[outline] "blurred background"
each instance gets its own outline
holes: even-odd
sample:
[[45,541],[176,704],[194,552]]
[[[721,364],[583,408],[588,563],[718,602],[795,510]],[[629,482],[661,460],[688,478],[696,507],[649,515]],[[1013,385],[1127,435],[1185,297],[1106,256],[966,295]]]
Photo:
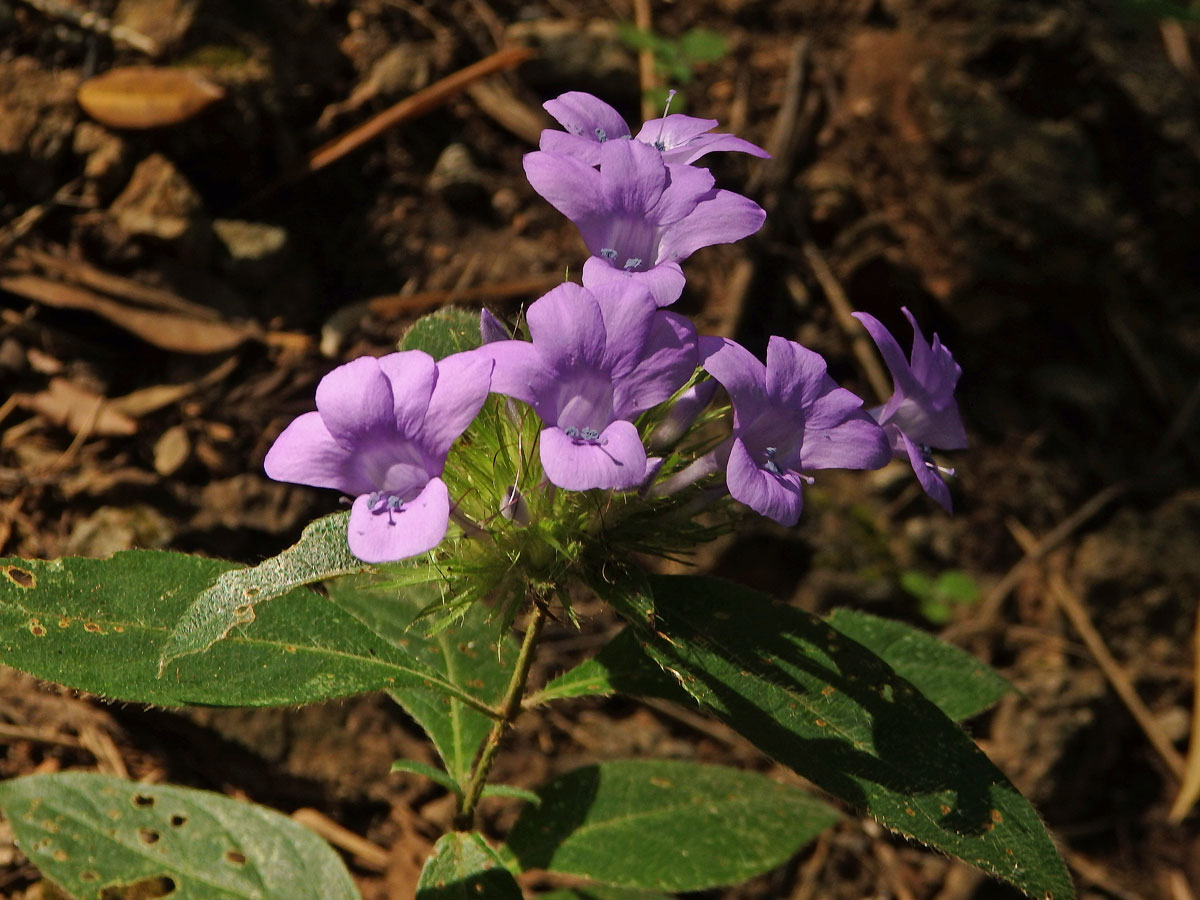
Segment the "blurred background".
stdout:
[[[452,303],[512,316],[585,258],[576,230],[527,186],[520,161],[551,121],[539,104],[568,89],[595,92],[636,123],[659,112],[665,87],[680,89],[672,111],[704,116],[772,151],[769,162],[727,153],[705,158],[721,186],[749,194],[769,211],[763,231],[738,245],[706,248],[684,263],[689,285],[677,308],[759,352],[778,333],[824,353],[835,376],[873,403],[879,365],[849,311],[868,310],[909,343],[901,305],[949,346],[965,371],[958,391],[972,447],[953,456],[956,516],[944,516],[899,464],[877,473],[820,473],[796,530],[754,520],[699,555],[696,563],[819,613],[844,604],[923,625],[998,667],[1020,690],[967,727],[1049,822],[1086,898],[1192,900],[1200,894],[1200,823],[1181,784],[1200,775],[1200,745],[1187,758],[1200,635],[1200,7],[1175,0],[540,0],[0,0],[0,554],[45,557],[157,546],[255,562],[294,542],[305,522],[339,506],[333,494],[269,482],[261,472],[262,455],[329,369],[361,353],[387,353],[416,316]],[[309,806],[370,842],[347,855],[366,900],[408,896],[424,855],[452,815],[452,801],[427,781],[386,772],[396,756],[433,760],[416,727],[383,697],[296,710],[171,712],[112,707],[4,670],[0,707],[0,776],[81,767],[225,790],[286,811]],[[495,776],[528,787],[582,761],[645,754],[733,762],[795,780],[721,727],[673,707],[593,700],[524,716]],[[907,844],[852,815],[783,868],[719,897],[951,899],[1014,896],[971,870]],[[584,633],[558,628],[540,664],[543,676],[573,663],[613,632],[614,620],[595,606]],[[53,897],[0,826],[0,896]],[[495,799],[484,809],[501,835],[513,808]]]

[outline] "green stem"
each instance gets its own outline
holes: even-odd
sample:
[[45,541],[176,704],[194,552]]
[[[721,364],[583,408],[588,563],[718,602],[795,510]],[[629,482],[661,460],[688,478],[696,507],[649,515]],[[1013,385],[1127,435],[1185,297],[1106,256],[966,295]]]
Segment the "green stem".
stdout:
[[521,710],[521,703],[533,658],[533,652],[547,617],[544,605],[540,602],[535,602],[533,615],[528,625],[511,678],[499,711],[499,716],[494,722],[474,768],[460,804],[460,808],[455,820],[455,828],[466,831],[472,827],[476,808],[501,740],[507,730]]

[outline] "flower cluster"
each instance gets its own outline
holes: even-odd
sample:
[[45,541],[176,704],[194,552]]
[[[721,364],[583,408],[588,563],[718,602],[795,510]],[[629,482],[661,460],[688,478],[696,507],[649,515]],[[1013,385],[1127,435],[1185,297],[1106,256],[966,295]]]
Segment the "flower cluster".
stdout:
[[[680,262],[702,247],[739,240],[760,229],[766,213],[747,197],[715,187],[713,175],[693,163],[715,150],[766,156],[764,150],[730,134],[714,133],[715,121],[674,114],[645,123],[635,136],[614,108],[589,94],[570,92],[544,104],[565,131],[543,131],[539,150],[526,155],[523,167],[534,190],[575,223],[591,255],[582,266],[582,285],[563,283],[530,305],[525,318],[529,340],[514,339],[494,315],[483,313],[481,347],[436,360],[419,350],[357,359],[330,372],[316,389],[316,411],[299,416],[279,437],[265,459],[266,474],[279,480],[337,489],[353,497],[348,539],[351,552],[367,562],[393,561],[426,552],[444,540],[455,508],[443,477],[451,447],[470,427],[491,393],[507,396],[498,420],[515,432],[513,472],[527,465],[521,446],[528,414],[541,421],[535,436],[540,473],[535,490],[632,492],[656,503],[701,481],[784,526],[798,522],[808,473],[827,468],[874,469],[896,458],[909,460],[923,489],[949,511],[950,495],[930,448],[959,449],[967,443],[953,394],[961,370],[936,335],[930,345],[906,309],[915,336],[910,360],[878,319],[858,313],[895,379],[895,394],[879,408],[865,410],[861,398],[833,382],[822,356],[782,337],[771,337],[765,363],[728,338],[700,337],[687,318],[664,309],[680,297],[686,282]],[[732,433],[693,460],[680,451],[681,440],[712,401],[719,384],[732,403]],[[515,484],[490,485],[495,520],[507,529],[531,526],[530,507]],[[672,459],[648,456],[647,445]]]

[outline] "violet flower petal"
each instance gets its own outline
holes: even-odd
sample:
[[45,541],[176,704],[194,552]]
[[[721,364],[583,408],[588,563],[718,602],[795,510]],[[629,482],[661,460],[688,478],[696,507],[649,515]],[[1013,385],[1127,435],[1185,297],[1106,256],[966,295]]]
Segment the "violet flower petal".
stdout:
[[571,90],[545,102],[542,107],[560,123],[567,132],[578,136],[591,143],[600,144],[607,141],[630,137],[630,130],[624,119],[611,105],[588,93]]
[[760,468],[740,439],[735,438],[730,449],[726,478],[726,482],[732,497],[757,512],[787,527],[795,525],[798,521],[803,507],[802,484],[800,476],[793,472],[773,473]]
[[717,120],[698,118],[680,114],[675,114],[663,118],[647,120],[634,139],[654,146],[662,152],[665,161],[672,164],[690,164],[710,152],[719,151],[744,152],[760,158],[769,158],[769,154],[761,148],[736,136],[724,133],[712,134],[707,133],[718,124]]
[[447,486],[441,479],[434,477],[415,498],[403,504],[400,509],[388,509],[385,503],[377,503],[375,509],[370,508],[370,495],[364,494],[357,497],[352,507],[348,531],[348,545],[353,555],[370,564],[393,561],[417,555],[432,549],[445,537],[449,520],[449,498]]
[[401,433],[411,435],[420,430],[437,377],[437,368],[433,357],[422,351],[414,350],[389,354],[375,360],[392,387],[394,423]]
[[695,329],[690,320],[680,315],[660,310],[654,317],[642,351],[642,358],[636,367],[616,383],[614,393],[614,413],[621,418],[632,419],[669,398],[692,376],[698,364],[697,339]]
[[742,421],[752,421],[769,408],[766,387],[766,367],[759,359],[739,344],[727,338],[702,336],[699,341],[699,352],[702,367],[726,389],[734,406],[735,414],[735,426]]
[[908,460],[920,484],[926,493],[949,513],[953,512],[950,490],[938,471],[928,462],[921,447],[894,425],[887,427],[888,432],[893,431],[902,443]]
[[523,156],[523,166],[528,180],[535,191],[550,203],[553,207],[573,221],[608,210],[610,202],[603,189],[602,176],[596,169],[578,160],[561,154],[536,151]]
[[602,360],[605,350],[605,330],[600,310],[589,290],[569,282],[557,286],[529,307],[526,315],[530,336],[544,356],[571,361],[575,364],[596,365]]
[[715,244],[733,243],[758,231],[765,220],[766,213],[758,204],[739,194],[724,190],[715,190],[698,204],[685,218],[664,229],[660,244],[660,259],[683,260],[700,248]]
[[629,271],[616,268],[608,260],[594,256],[585,261],[582,271],[582,281],[584,286],[590,289],[612,282],[632,281],[646,288],[651,294],[656,304],[660,308],[671,304],[681,296],[686,280],[681,268],[677,262],[661,263],[645,271]]
[[375,486],[355,462],[357,458],[353,452],[334,439],[322,420],[320,413],[313,411],[300,415],[288,425],[271,446],[264,460],[264,471],[273,480],[325,488],[332,488],[353,495],[373,490]]
[[582,441],[568,435],[558,427],[548,427],[541,432],[540,452],[543,468],[549,481],[564,489],[578,491],[596,489],[627,490],[638,486],[644,481],[647,457],[636,428],[630,421],[617,420],[609,424],[595,442]]
[[477,350],[451,354],[437,362],[437,381],[430,398],[418,440],[431,461],[430,474],[440,473],[451,445],[468,427],[478,414],[491,390],[491,376],[495,364],[493,358]]
[[800,469],[804,470],[833,468],[856,469],[879,469],[892,459],[892,451],[885,433],[864,409],[851,413],[852,418],[835,426],[822,428],[806,427],[800,450]]
[[491,388],[493,392],[509,396],[522,401],[537,409],[541,405],[540,398],[552,392],[554,385],[553,372],[549,371],[542,355],[534,345],[526,341],[511,340],[487,344],[479,349],[495,362],[495,368],[492,375]]
[[380,368],[378,359],[365,355],[333,369],[321,380],[316,390],[316,406],[326,427],[334,438],[348,448],[352,448],[381,432],[395,432],[396,425],[391,384]]

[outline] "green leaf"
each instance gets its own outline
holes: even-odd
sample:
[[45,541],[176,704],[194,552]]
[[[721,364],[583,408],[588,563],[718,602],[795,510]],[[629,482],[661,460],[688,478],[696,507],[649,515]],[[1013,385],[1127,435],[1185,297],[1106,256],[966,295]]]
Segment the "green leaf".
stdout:
[[589,885],[589,886],[570,889],[557,890],[539,895],[538,900],[674,900],[670,895],[654,891],[632,890],[601,885]]
[[540,791],[541,805],[523,810],[506,843],[524,869],[538,868],[581,876],[620,887],[677,891],[692,891],[741,882],[785,862],[795,851],[837,820],[836,812],[803,792],[755,773],[678,761],[637,760],[602,763],[581,768],[558,777]]
[[682,57],[690,63],[701,63],[714,62],[722,58],[726,54],[727,46],[724,36],[714,31],[699,27],[688,30],[679,40],[679,48]]
[[419,761],[402,759],[394,761],[390,769],[392,773],[401,772],[415,774],[429,779],[452,793],[462,795],[462,790],[458,784],[449,774],[442,770]]
[[[621,692],[639,696],[650,695],[669,698],[686,705],[692,705],[690,695],[679,686],[670,675],[646,656],[633,629],[627,628],[620,632],[594,656],[553,679],[525,701],[525,706],[537,706],[557,700],[588,696],[605,696]],[[614,682],[620,680],[620,689]]]
[[169,706],[195,704],[250,706],[294,705],[400,686],[426,688],[456,695],[467,704],[487,708],[487,703],[445,678],[424,661],[385,640],[336,605],[305,587],[281,595],[252,623],[240,626],[206,652],[180,658],[158,678],[158,660],[172,627],[194,599],[225,572],[240,569],[231,563],[163,551],[126,551],[107,559],[68,558],[51,561],[0,558],[0,662],[39,677],[110,698]]
[[[395,646],[414,656],[439,675],[439,684],[450,684],[492,707],[500,703],[515,663],[516,649],[509,638],[501,636],[499,621],[488,621],[489,609],[480,603],[467,607],[461,619],[429,636],[423,632],[427,622],[413,620],[438,597],[431,591],[411,589],[402,594],[373,584],[362,577],[335,581],[326,586],[331,599]],[[459,786],[467,784],[475,755],[490,729],[493,719],[439,689],[429,689],[420,684],[394,687],[390,693],[430,736],[451,777]]]
[[0,802],[22,850],[45,875],[79,900],[99,900],[110,886],[168,877],[175,887],[169,897],[187,900],[356,900],[360,897],[339,857],[315,834],[278,812],[210,792],[170,786],[139,784],[123,779],[89,773],[70,772],[19,778],[0,784]]
[[826,621],[838,631],[874,652],[954,721],[963,721],[990,707],[1013,689],[1011,683],[996,671],[965,652],[913,627],[858,611],[842,608],[833,611]]
[[475,349],[481,345],[480,312],[447,307],[419,319],[411,326],[402,339],[399,346],[401,350],[422,350],[438,360],[454,353]]
[[234,627],[255,621],[255,605],[279,596],[298,586],[309,584],[339,575],[367,570],[370,566],[350,554],[346,537],[349,511],[320,518],[308,525],[295,545],[254,567],[232,569],[222,574],[213,585],[198,596],[173,629],[159,661],[160,674],[173,659],[206,650],[228,635]]
[[416,900],[524,900],[520,888],[497,854],[478,832],[452,832],[442,836],[436,843],[432,856],[426,861],[417,886]]
[[[800,609],[773,602],[756,592],[712,578],[662,576],[647,580],[657,614],[656,630],[641,626],[646,654],[677,675],[698,703],[767,753],[831,793],[863,809],[894,831],[960,858],[1040,899],[1066,900],[1074,895],[1067,871],[1036,812],[957,725],[871,651]],[[611,583],[598,581],[592,586],[637,625],[645,597],[632,604],[628,595],[646,590],[634,579]]]

